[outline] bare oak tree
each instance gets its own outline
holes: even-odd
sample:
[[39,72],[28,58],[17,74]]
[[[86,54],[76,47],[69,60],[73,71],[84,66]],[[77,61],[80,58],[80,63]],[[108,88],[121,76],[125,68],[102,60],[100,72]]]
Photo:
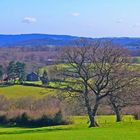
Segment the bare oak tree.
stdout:
[[[83,98],[89,119],[90,124],[89,127],[94,127],[98,126],[98,125],[95,119],[98,109],[99,106],[103,98],[104,98],[113,93],[118,91],[127,86],[128,86],[128,84],[132,82],[134,78],[132,73],[131,75],[128,68],[129,63],[127,59],[126,50],[123,49],[109,42],[92,42],[88,40],[84,40],[82,39],[73,47],[67,47],[63,48],[61,58],[66,63],[65,66],[61,72],[61,73],[65,80],[64,82],[68,84],[66,90],[69,91],[74,91],[76,92],[76,96],[80,96]],[[128,72],[130,76],[128,76]]]

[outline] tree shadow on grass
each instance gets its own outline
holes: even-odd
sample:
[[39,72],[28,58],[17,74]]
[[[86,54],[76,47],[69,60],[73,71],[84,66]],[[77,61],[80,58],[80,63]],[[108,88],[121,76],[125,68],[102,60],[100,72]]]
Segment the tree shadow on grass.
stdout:
[[[31,129],[27,128],[26,130],[26,128],[22,130],[13,131],[9,132],[11,131],[7,132],[9,131],[5,132],[7,131],[3,132],[0,132],[0,135],[6,135],[9,134],[7,135],[11,134],[9,135],[16,134],[23,134],[27,133],[25,134],[32,133],[42,133],[47,132],[62,131],[70,130],[73,128],[59,128],[61,127],[55,128],[51,128],[47,127],[49,128],[45,127],[47,128],[43,128]],[[7,126],[1,128],[14,128],[21,129],[18,127],[5,127]]]
[[10,87],[11,86],[15,86],[12,84],[0,84],[0,88]]

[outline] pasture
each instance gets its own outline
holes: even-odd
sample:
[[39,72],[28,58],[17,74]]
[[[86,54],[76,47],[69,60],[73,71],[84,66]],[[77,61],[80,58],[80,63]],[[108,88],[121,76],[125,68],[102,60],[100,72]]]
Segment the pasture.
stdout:
[[72,117],[74,124],[61,126],[44,127],[40,128],[19,128],[15,127],[11,128],[5,127],[0,126],[0,140],[48,140],[139,140],[140,138],[140,121],[137,121],[133,120],[132,116],[127,116],[123,117],[123,121],[120,123],[115,123],[115,117],[113,116],[99,116],[97,119],[100,124],[100,127],[96,128],[88,128],[87,119],[88,118],[83,116],[79,116],[77,117]]
[[39,98],[42,97],[46,96],[46,95],[55,93],[56,90],[54,90],[46,88],[38,87],[30,86],[16,85],[12,85],[14,86],[10,86],[2,87],[0,89],[0,95],[3,95],[7,97],[8,98],[17,98],[30,96]]

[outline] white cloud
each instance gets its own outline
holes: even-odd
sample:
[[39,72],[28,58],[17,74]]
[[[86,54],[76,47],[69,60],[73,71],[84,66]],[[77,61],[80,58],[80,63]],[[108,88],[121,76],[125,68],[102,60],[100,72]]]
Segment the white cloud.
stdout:
[[115,22],[118,24],[119,24],[123,23],[123,19],[119,19]]
[[25,18],[21,21],[24,23],[30,24],[33,23],[37,22],[37,19],[34,17],[23,17]]
[[136,24],[132,25],[132,28],[140,28],[140,23],[134,23]]
[[70,14],[75,17],[81,16],[80,15],[80,13],[77,12]]

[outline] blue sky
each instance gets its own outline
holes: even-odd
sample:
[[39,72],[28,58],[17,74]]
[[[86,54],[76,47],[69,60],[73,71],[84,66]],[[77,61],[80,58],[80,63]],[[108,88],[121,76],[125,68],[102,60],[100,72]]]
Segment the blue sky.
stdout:
[[140,37],[140,0],[0,0],[0,34],[14,34],[35,33],[58,34],[63,34],[80,36],[95,37],[120,37],[124,36],[133,37]]

